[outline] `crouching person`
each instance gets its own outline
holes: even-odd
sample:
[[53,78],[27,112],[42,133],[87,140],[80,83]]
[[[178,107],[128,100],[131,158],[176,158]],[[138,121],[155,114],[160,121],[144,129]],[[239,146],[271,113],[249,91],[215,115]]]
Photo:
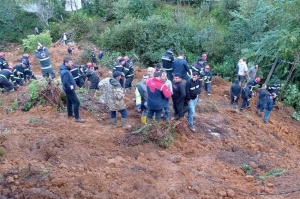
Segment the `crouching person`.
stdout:
[[99,85],[99,89],[101,94],[100,98],[100,102],[107,104],[109,108],[110,112],[110,119],[111,117],[113,127],[117,127],[117,111],[120,112],[121,116],[121,126],[125,128],[130,128],[131,126],[130,125],[126,125],[127,121],[128,111],[127,113],[126,105],[124,102],[124,90],[123,90],[119,81],[122,75],[122,73],[116,70],[113,74],[113,78],[106,78],[100,81]]

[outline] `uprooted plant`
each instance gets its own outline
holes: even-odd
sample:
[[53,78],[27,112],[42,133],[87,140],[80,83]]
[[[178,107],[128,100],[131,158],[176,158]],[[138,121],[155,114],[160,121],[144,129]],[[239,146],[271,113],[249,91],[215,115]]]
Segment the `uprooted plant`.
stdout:
[[25,95],[25,99],[19,99],[20,103],[21,109],[25,111],[29,111],[32,107],[37,105],[49,103],[54,106],[58,108],[62,108],[64,105],[63,101],[64,95],[62,91],[59,86],[59,82],[55,82],[55,81],[51,79],[47,79],[43,78],[43,79],[31,81],[28,86],[29,90]]
[[177,136],[176,130],[177,124],[175,123],[166,123],[152,122],[137,128],[132,132],[128,132],[125,137],[123,141],[125,143],[131,145],[136,145],[138,144],[151,142],[160,146],[161,147],[166,148],[170,147],[176,138]]

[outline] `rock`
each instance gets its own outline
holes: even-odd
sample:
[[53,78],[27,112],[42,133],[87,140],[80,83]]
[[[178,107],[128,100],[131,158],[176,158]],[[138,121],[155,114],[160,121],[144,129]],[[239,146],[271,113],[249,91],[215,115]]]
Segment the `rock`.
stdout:
[[173,199],[177,198],[177,194],[174,188],[170,188],[168,191],[168,195]]
[[201,192],[201,188],[197,185],[195,185],[191,188],[198,194],[202,193]]
[[27,190],[25,194],[25,199],[42,199],[40,198],[47,199],[61,199],[60,197],[47,190],[43,188],[30,188],[32,189]]
[[227,196],[227,193],[224,191],[219,191],[218,194],[219,196],[223,197]]
[[274,184],[270,183],[267,183],[267,187],[271,188],[274,187]]
[[246,181],[249,182],[253,182],[254,180],[254,176],[248,175],[246,175],[245,178]]
[[230,198],[234,198],[235,196],[235,192],[232,190],[230,189],[225,192],[227,192],[227,196]]
[[254,169],[258,168],[258,166],[255,162],[251,161],[249,162],[249,166],[250,166]]
[[204,193],[206,195],[211,195],[211,192],[209,190],[205,190]]
[[9,183],[13,183],[14,182],[14,178],[12,176],[8,176],[6,179],[6,182]]

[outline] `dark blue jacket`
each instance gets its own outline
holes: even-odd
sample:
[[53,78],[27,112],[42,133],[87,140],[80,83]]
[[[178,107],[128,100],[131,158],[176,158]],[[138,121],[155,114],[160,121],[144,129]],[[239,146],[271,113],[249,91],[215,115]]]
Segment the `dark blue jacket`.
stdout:
[[171,54],[173,53],[171,53],[167,51],[167,52],[164,53],[161,58],[163,69],[167,72],[173,72],[173,66],[174,56]]
[[0,68],[1,70],[4,69],[8,68],[9,66],[5,59],[1,57],[0,60]]
[[199,79],[195,81],[192,80],[194,79],[190,79],[190,80],[186,82],[186,99],[187,101],[192,100],[194,100],[201,92],[202,83]]
[[278,95],[280,87],[280,83],[276,81],[275,83],[274,81],[274,83],[270,85],[268,89],[271,94],[273,93],[277,93],[275,94]]
[[[64,91],[67,92],[75,92],[76,84],[75,80],[74,80],[72,75],[70,71],[70,69],[68,69],[63,63],[60,67],[60,73],[62,85]],[[73,85],[74,89],[71,90],[70,86]]]
[[230,91],[231,96],[235,96],[240,97],[241,93],[241,86],[239,85],[239,81],[237,78],[234,83],[235,84],[232,84]]
[[272,111],[272,110],[274,106],[274,102],[272,96],[268,96],[266,106],[266,110],[271,111]]
[[173,67],[173,72],[174,74],[178,73],[179,74],[183,77],[184,77],[188,74],[186,73],[190,74],[190,72],[188,64],[186,60],[182,58],[177,58],[174,60]]
[[186,93],[185,87],[186,87],[185,83],[182,81],[178,82],[173,82],[172,88],[173,86],[173,92],[172,97],[173,103],[180,103],[185,101]]
[[13,72],[9,69],[4,69],[0,71],[0,77],[4,78],[8,80],[11,79],[12,82],[15,86],[16,82],[15,79]]
[[204,83],[211,83],[212,79],[212,73],[209,69],[209,71],[204,71],[203,75],[204,81]]
[[250,92],[250,89],[248,85],[246,85],[246,86],[242,88],[242,98],[247,99],[247,100],[252,97],[252,92]]
[[42,69],[46,69],[51,68],[50,55],[50,54],[47,48],[45,47],[41,47],[40,49],[36,50],[34,54],[35,54],[36,58],[40,61],[40,64]]
[[262,88],[258,90],[259,98],[261,100],[265,101],[269,95],[268,91],[264,89],[262,89]]
[[14,69],[13,71],[15,79],[19,79],[19,80],[24,78],[25,80],[24,72],[25,72],[23,67],[22,64],[18,64],[20,65],[17,65],[13,67]]

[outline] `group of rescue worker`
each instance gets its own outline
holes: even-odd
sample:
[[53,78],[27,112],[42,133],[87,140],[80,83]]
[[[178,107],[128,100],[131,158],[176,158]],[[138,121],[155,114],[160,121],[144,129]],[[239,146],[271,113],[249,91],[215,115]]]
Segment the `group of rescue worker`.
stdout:
[[[249,108],[251,107],[250,100],[251,102],[252,96],[256,94],[254,91],[261,82],[261,78],[256,76],[258,69],[258,64],[254,63],[254,66],[248,70],[247,61],[246,59],[240,59],[237,65],[236,69],[236,73],[237,77],[232,85],[230,89],[231,105],[235,105],[236,110],[239,106],[239,98],[242,97],[242,102],[240,108],[242,112],[246,107]],[[256,109],[257,114],[262,117],[264,113],[264,122],[267,123],[276,101],[280,88],[280,83],[278,79],[268,86],[266,84],[262,84],[261,88],[257,89],[258,97]]]

